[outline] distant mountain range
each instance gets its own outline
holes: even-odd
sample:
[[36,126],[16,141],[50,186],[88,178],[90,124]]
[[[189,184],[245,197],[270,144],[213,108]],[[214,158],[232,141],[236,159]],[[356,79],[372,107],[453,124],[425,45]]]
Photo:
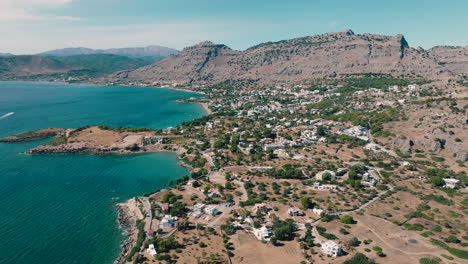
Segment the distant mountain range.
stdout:
[[423,78],[432,79],[464,74],[468,74],[468,47],[435,47],[428,50],[410,47],[403,35],[389,36],[373,34],[355,34],[351,29],[338,32],[330,33],[274,42],[263,43],[242,51],[233,50],[225,45],[205,42],[184,49],[178,53],[148,66],[130,71],[119,72],[109,80],[113,82],[144,82],[148,83],[159,82],[170,82],[200,84],[214,84],[229,80],[241,80],[250,82],[271,83],[285,83],[324,77],[344,77],[364,75],[381,75],[385,76]]
[[91,54],[87,55],[80,55],[59,57],[55,57],[31,55],[27,55],[0,57],[0,78],[24,77],[38,75],[51,75],[61,73],[71,73],[74,75],[85,75],[91,77],[95,77],[123,70],[131,70],[151,64],[153,60],[138,58],[133,58],[110,54]]
[[390,76],[400,78],[449,79],[468,75],[468,47],[438,46],[430,49],[414,48],[410,46],[403,35],[388,36],[375,34],[356,34],[351,30],[342,31],[273,42],[262,43],[243,51],[233,50],[225,45],[205,42],[186,48],[179,52],[173,49],[156,46],[151,46],[144,48],[133,48],[98,50],[83,48],[70,48],[45,52],[38,56],[20,56],[0,57],[0,78],[9,78],[17,76],[28,76],[42,74],[77,72],[92,77],[102,77],[106,74],[111,74],[98,81],[120,83],[145,83],[164,82],[198,84],[216,84],[228,80],[240,81],[244,83],[289,83],[319,78],[351,77],[363,75]]
[[13,54],[9,53],[0,53],[0,56],[13,56]]
[[59,57],[68,56],[80,55],[101,54],[111,54],[125,56],[129,57],[144,58],[151,58],[166,57],[173,54],[177,54],[178,50],[170,48],[159,46],[154,46],[127,48],[100,49],[93,49],[80,47],[76,48],[67,48],[48,51],[37,54],[43,56],[55,56]]

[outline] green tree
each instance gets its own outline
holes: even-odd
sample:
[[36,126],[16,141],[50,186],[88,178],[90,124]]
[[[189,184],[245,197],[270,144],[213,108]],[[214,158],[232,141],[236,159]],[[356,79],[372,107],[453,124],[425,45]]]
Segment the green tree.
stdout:
[[355,222],[355,221],[352,216],[348,215],[344,215],[340,217],[340,222],[344,224],[354,224]]
[[301,198],[301,203],[304,210],[308,209],[312,209],[314,206],[314,202],[313,202],[311,197],[307,196]]

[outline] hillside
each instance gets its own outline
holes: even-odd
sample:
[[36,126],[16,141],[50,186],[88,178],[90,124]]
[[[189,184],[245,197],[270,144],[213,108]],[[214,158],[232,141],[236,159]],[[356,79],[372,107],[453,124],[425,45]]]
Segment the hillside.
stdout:
[[59,57],[64,56],[85,55],[96,54],[111,54],[125,56],[129,57],[144,58],[162,58],[179,52],[175,49],[154,45],[152,46],[143,47],[123,48],[101,49],[93,49],[80,47],[74,48],[67,48],[54,50],[43,52],[36,55],[49,56],[55,56]]
[[468,72],[466,48],[456,48],[442,47],[429,50],[411,48],[403,35],[387,36],[372,34],[359,35],[350,30],[275,42],[261,43],[244,51],[233,50],[226,46],[209,42],[205,42],[186,48],[180,52],[152,65],[129,72],[120,73],[113,77],[113,82],[167,82],[212,84],[231,79],[238,80],[250,80],[262,82],[291,82],[315,78],[349,76],[368,74],[383,75],[390,75],[394,77],[411,77],[436,79],[463,72]]
[[97,76],[124,70],[131,70],[151,64],[150,60],[107,54],[92,54],[88,55],[81,55],[62,57],[55,57],[28,55],[0,57],[0,78],[25,77],[40,75],[50,75],[60,73],[69,73],[73,72],[74,76],[78,75]]
[[62,62],[58,60],[53,58],[37,56],[25,55],[19,56],[0,57],[0,77],[2,77],[27,76],[39,74],[49,74],[62,73],[70,71],[79,69],[78,67],[74,67],[69,65],[66,65]]
[[101,74],[107,74],[122,70],[135,69],[151,64],[150,60],[139,58],[131,58],[123,56],[108,54],[92,54],[90,55],[79,55],[63,57],[57,57],[56,59],[67,65],[71,67],[78,67],[92,71]]

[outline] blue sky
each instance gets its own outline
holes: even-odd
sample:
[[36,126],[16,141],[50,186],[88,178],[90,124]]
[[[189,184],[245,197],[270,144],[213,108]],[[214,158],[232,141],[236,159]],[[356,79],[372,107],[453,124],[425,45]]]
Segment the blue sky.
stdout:
[[232,48],[241,50],[261,42],[272,41],[347,29],[351,29],[358,33],[376,33],[389,35],[404,34],[411,46],[429,48],[435,45],[468,45],[468,1],[464,0],[390,0],[292,0],[288,1],[272,0],[238,0],[234,1],[216,0],[21,0],[0,0],[0,33],[2,37],[0,44],[0,52],[10,52],[18,54],[34,53],[57,48],[81,46],[95,48],[104,48],[158,45],[173,47],[179,49],[206,40],[226,44]]

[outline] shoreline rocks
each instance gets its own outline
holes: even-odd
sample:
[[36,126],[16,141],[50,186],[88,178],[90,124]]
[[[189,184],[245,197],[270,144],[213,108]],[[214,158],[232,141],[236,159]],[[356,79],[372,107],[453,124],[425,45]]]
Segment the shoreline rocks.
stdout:
[[57,132],[37,133],[34,133],[34,132],[27,136],[20,136],[21,134],[10,136],[3,138],[0,139],[0,143],[19,143],[35,141],[46,139],[58,136],[61,133]]
[[125,203],[115,205],[117,212],[118,216],[117,221],[121,229],[123,229],[127,237],[123,244],[121,246],[121,251],[118,257],[114,262],[114,264],[119,264],[126,263],[126,258],[136,243],[136,239],[138,231],[136,225],[137,220],[142,217],[141,213],[134,210],[139,210],[137,205],[136,199],[132,198]]

